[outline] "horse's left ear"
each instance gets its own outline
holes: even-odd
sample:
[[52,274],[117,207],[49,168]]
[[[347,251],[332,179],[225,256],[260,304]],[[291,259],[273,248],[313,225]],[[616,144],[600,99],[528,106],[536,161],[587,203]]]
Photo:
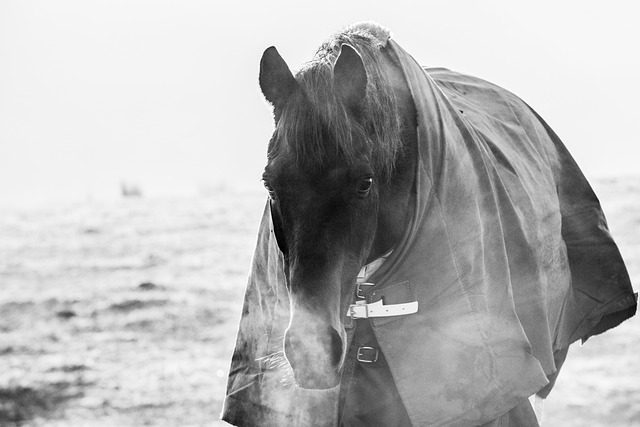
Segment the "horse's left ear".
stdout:
[[344,43],[341,48],[341,52],[336,61],[334,68],[334,89],[338,98],[342,100],[346,106],[352,109],[356,109],[364,98],[366,94],[367,78],[366,72],[361,56],[350,46]]
[[261,59],[260,66],[259,83],[262,91],[266,99],[275,107],[282,107],[289,97],[297,88],[297,82],[283,58],[281,57],[276,48],[272,46],[265,50]]

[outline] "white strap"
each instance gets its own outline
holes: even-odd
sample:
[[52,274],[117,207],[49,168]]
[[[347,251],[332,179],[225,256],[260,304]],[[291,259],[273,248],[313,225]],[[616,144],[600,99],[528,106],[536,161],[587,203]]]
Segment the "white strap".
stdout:
[[362,301],[358,303],[350,305],[347,315],[348,316],[354,319],[377,317],[385,317],[406,315],[416,313],[418,310],[418,301],[408,302],[410,303],[384,305],[382,299],[376,302],[367,304]]

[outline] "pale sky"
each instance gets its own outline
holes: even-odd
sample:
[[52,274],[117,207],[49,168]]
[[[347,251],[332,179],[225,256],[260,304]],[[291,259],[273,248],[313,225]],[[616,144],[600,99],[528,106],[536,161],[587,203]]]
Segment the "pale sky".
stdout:
[[58,1],[0,0],[0,205],[28,201],[118,196],[120,181],[136,184],[147,194],[196,193],[199,188],[223,185],[258,189],[272,123],[270,110],[261,96],[257,81],[259,60],[264,49],[274,44],[293,70],[309,59],[323,40],[346,25],[371,19],[391,29],[395,39],[423,65],[442,66],[485,78],[516,93],[539,112],[564,141],[588,177],[640,174],[640,130],[639,123],[640,75],[640,14],[633,1],[607,1],[454,1],[256,1],[62,0]]

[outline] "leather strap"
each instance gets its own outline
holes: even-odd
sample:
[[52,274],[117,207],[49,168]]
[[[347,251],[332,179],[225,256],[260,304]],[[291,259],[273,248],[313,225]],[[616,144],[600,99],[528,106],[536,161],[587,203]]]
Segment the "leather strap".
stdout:
[[347,314],[347,316],[356,319],[379,317],[385,317],[406,315],[416,313],[418,310],[418,301],[408,302],[410,303],[384,305],[382,300],[372,303],[366,303],[363,301],[359,301],[349,307]]

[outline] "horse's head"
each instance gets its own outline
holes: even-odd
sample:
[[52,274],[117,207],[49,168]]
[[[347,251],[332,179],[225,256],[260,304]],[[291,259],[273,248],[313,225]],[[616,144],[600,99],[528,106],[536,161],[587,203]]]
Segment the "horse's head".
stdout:
[[346,40],[336,39],[322,47],[315,60],[294,76],[275,48],[266,49],[260,64],[260,86],[267,100],[273,105],[276,127],[268,148],[268,162],[263,177],[265,186],[269,192],[274,233],[285,260],[285,270],[291,305],[291,317],[284,341],[284,353],[293,369],[296,382],[305,388],[326,388],[337,384],[346,349],[346,336],[342,320],[351,302],[358,272],[368,260],[378,257],[391,248],[403,232],[409,210],[414,158],[406,141],[415,133],[415,118],[405,110],[414,108],[401,72],[373,39],[359,38]]

